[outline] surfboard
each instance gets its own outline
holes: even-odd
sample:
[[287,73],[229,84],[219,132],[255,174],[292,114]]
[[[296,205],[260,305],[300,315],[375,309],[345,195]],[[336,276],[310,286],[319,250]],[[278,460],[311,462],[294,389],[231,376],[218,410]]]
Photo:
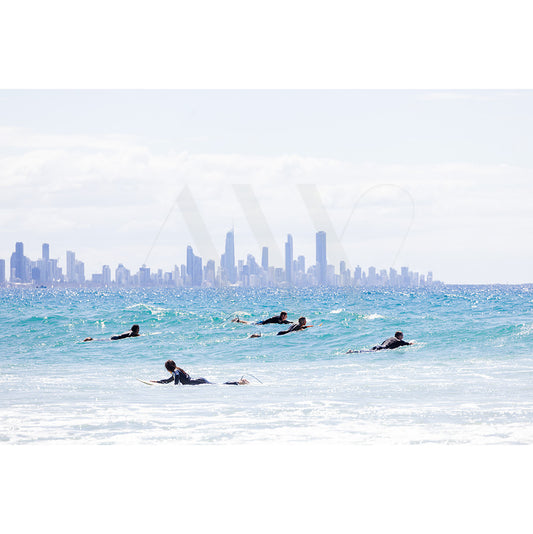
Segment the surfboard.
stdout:
[[158,383],[144,380],[137,378],[136,378],[138,381],[144,384],[152,386],[157,385],[158,385]]

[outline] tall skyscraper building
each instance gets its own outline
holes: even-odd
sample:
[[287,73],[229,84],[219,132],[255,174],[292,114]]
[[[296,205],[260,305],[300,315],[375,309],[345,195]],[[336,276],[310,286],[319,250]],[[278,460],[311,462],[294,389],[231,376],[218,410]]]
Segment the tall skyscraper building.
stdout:
[[187,246],[186,260],[186,264],[187,274],[190,278],[192,280],[193,273],[194,267],[194,255],[193,250],[191,245]]
[[10,266],[11,273],[10,279],[13,281],[23,282],[23,283],[31,281],[31,275],[30,264],[29,259],[24,256],[24,247],[22,242],[17,242],[15,250],[11,257]]
[[147,268],[144,264],[139,270],[139,283],[141,287],[146,287],[151,285],[151,277],[150,268]]
[[39,263],[40,274],[40,278],[41,282],[46,283],[51,281],[50,257],[49,250],[49,244],[43,242],[42,247],[42,257]]
[[75,279],[78,284],[83,284],[85,283],[85,279],[84,264],[83,262],[77,260],[75,263]]
[[293,239],[291,234],[288,234],[287,238],[287,242],[285,244],[285,268],[286,280],[289,284],[293,284],[294,279],[293,274]]
[[267,248],[266,246],[262,248],[262,256],[261,265],[264,271],[268,272],[269,265],[269,261],[268,246]]
[[115,280],[118,286],[125,286],[129,285],[130,279],[130,272],[129,270],[125,268],[123,264],[119,264],[115,271]]
[[186,270],[188,278],[190,282],[193,287],[198,287],[202,285],[203,274],[202,271],[202,258],[195,255],[191,246],[189,245],[187,248],[187,263]]
[[71,251],[66,251],[67,277],[67,282],[77,282],[76,275],[76,262],[75,253]]
[[322,231],[316,232],[316,252],[317,280],[319,285],[325,285],[327,278],[327,267],[326,244],[326,232]]
[[231,283],[235,283],[237,278],[237,274],[235,264],[234,236],[234,231],[233,229],[226,234],[225,250],[224,257],[224,264],[223,266],[225,274],[225,278]]
[[111,270],[109,266],[108,265],[104,265],[102,269],[102,284],[106,286],[112,285],[111,284]]

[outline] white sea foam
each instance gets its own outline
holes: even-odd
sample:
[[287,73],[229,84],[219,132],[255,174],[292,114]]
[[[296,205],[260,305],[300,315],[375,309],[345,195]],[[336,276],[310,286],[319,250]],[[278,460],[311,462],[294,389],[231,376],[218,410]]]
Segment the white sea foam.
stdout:
[[371,313],[373,314],[363,315],[363,319],[370,320],[381,319],[385,318],[383,315],[375,313]]

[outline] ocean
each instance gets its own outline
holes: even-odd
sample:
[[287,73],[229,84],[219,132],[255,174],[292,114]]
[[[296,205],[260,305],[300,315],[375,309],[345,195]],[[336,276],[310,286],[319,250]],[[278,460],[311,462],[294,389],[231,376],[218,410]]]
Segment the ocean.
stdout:
[[[12,444],[42,443],[119,444],[171,443],[204,444],[290,443],[305,442],[332,444],[533,444],[533,289],[528,286],[453,287],[435,290],[291,289],[138,289],[124,290],[0,289],[0,442]],[[263,319],[287,310],[290,321],[304,315],[313,328],[283,336],[275,335],[284,325],[247,325],[230,322],[235,315],[248,320]],[[199,386],[146,385],[138,381],[169,377],[163,363],[171,358],[193,377],[204,377],[215,384]],[[406,340],[416,340],[416,345],[392,350],[346,354],[347,349],[368,349],[392,335],[402,329]],[[109,336],[127,331],[135,322],[141,326],[141,337],[110,342]],[[251,383],[245,386],[224,386],[223,381],[239,379],[243,374]],[[262,333],[261,338],[248,338],[252,333]],[[83,343],[88,335],[97,341]]]

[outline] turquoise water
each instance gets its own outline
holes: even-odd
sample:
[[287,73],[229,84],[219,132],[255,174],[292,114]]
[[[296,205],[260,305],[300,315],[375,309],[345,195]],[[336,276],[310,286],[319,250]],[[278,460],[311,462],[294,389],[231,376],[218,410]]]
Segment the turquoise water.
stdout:
[[[529,287],[454,288],[433,291],[287,290],[132,290],[128,291],[0,290],[1,355],[0,360],[0,438],[3,442],[144,443],[179,441],[194,443],[296,442],[311,441],[342,443],[533,443],[533,292]],[[251,321],[268,317],[285,309],[293,321],[303,314],[315,328],[278,337],[279,325],[256,326],[231,323],[233,313]],[[146,386],[135,379],[157,379],[169,377],[163,365],[169,357],[195,377],[202,376],[217,384],[202,386]],[[367,349],[401,329],[406,339],[418,342],[414,346],[376,353],[345,354],[347,349]],[[134,322],[140,324],[142,337],[111,342],[108,338],[129,329]],[[222,381],[238,378],[247,373],[251,385],[243,387],[221,385]],[[87,343],[80,341],[89,336],[103,340]],[[262,332],[262,338],[248,339],[254,332]]]

